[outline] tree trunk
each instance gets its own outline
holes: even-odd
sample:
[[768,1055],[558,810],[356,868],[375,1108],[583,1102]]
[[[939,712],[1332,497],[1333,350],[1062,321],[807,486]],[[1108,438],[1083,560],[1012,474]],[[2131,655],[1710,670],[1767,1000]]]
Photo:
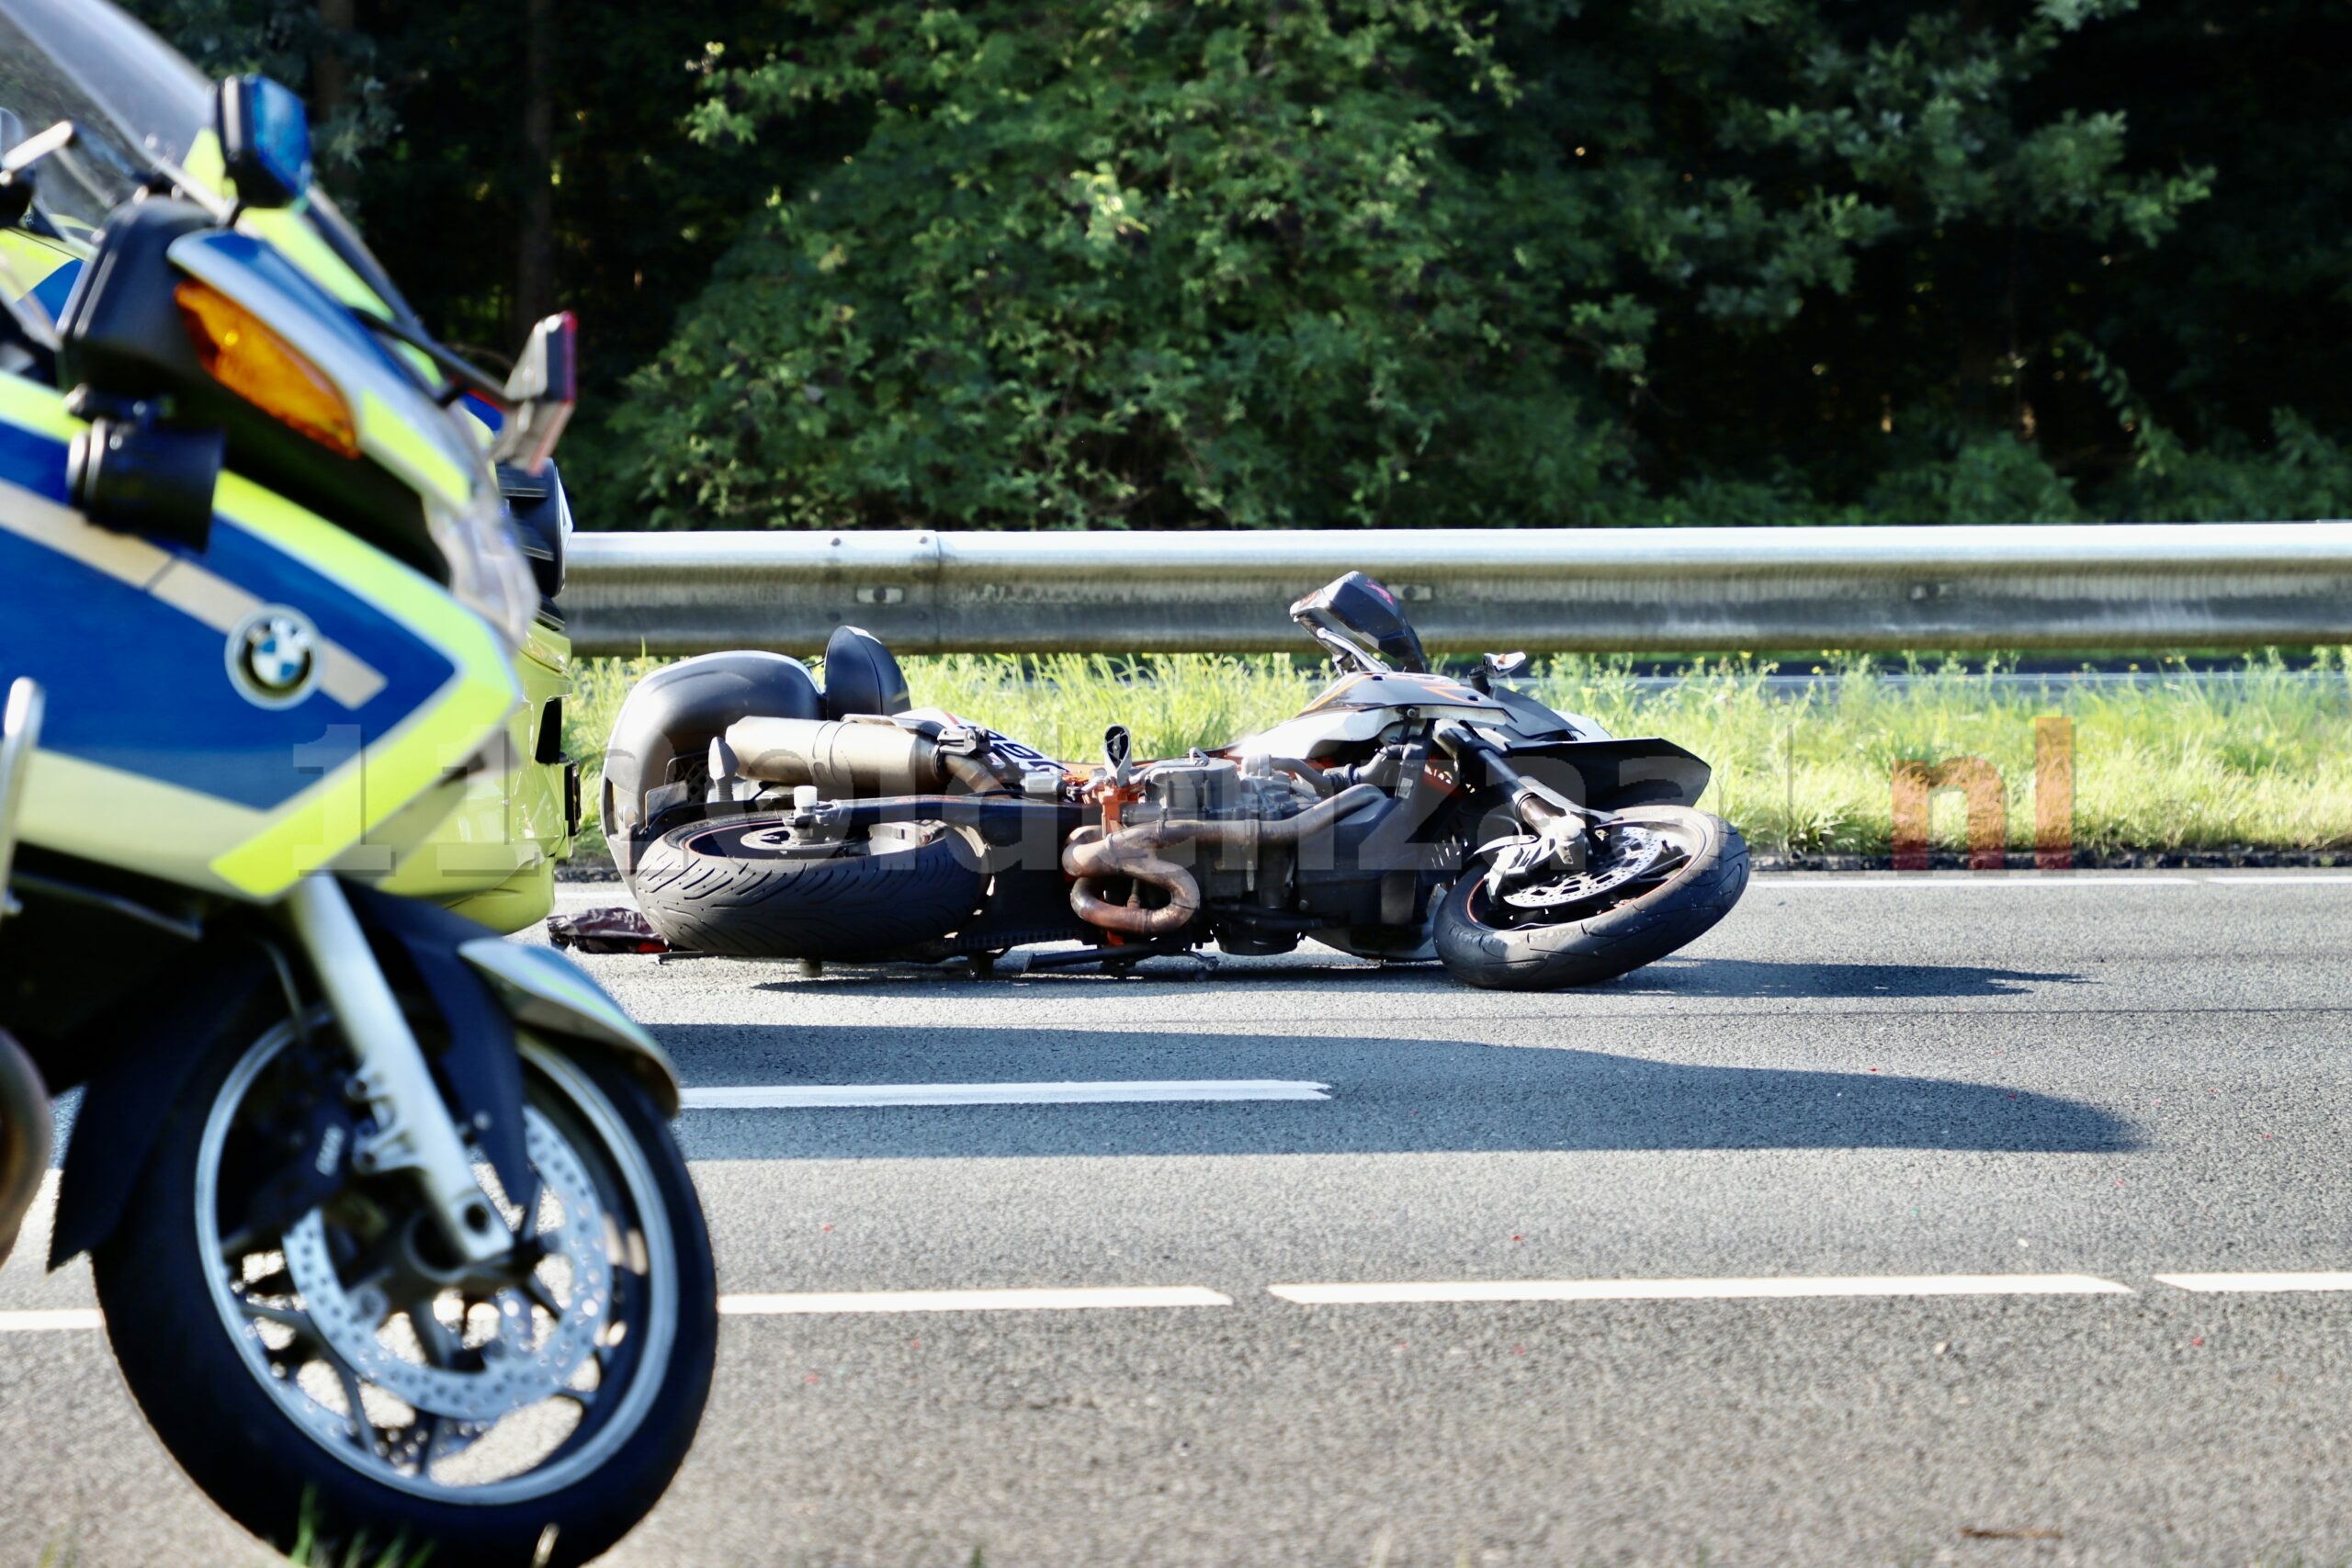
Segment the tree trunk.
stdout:
[[340,51],[342,40],[352,33],[356,26],[356,0],[318,0],[318,18],[329,39],[311,58],[311,115],[314,122],[322,125],[347,103],[349,96],[348,70]]
[[556,310],[554,215],[554,0],[525,0],[524,26],[520,228],[517,235],[515,284],[510,335],[516,349],[535,323]]

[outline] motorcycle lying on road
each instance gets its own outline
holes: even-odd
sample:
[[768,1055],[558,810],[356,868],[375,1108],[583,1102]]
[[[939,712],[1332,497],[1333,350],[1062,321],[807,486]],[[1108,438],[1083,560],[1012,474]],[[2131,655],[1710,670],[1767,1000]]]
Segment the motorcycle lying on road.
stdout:
[[[667,1122],[679,1106],[677,1076],[658,1044],[575,967],[435,906],[381,888],[502,758],[538,585],[507,524],[492,459],[540,469],[568,407],[566,319],[544,322],[503,387],[435,344],[311,180],[300,102],[258,77],[210,85],[157,39],[101,0],[0,0],[0,97],[32,134],[0,151],[0,222],[77,236],[93,253],[60,309],[7,288],[0,297],[0,1239],[12,1241],[44,1179],[51,1095],[81,1086],[49,1232],[51,1266],[89,1251],[109,1343],[148,1419],[189,1475],[239,1522],[282,1550],[306,1533],[336,1558],[358,1540],[483,1568],[581,1562],[606,1550],[650,1509],[684,1458],[708,1393],[716,1342],[716,1287],[705,1221]],[[503,428],[487,446],[450,409],[468,391],[499,400]]]
[[1556,712],[1512,685],[1525,656],[1489,656],[1462,681],[1436,673],[1395,598],[1370,578],[1351,572],[1293,606],[1291,615],[1331,653],[1340,678],[1294,718],[1216,750],[1138,763],[1125,729],[1113,727],[1101,768],[1068,767],[981,725],[936,710],[913,710],[897,661],[871,635],[843,626],[828,644],[822,690],[800,662],[775,653],[725,652],[685,660],[645,678],[623,705],[605,760],[602,807],[607,837],[642,916],[673,947],[709,953],[865,962],[965,956],[985,966],[1016,946],[1080,941],[1082,950],[1025,955],[1027,968],[1132,963],[1213,942],[1228,953],[1282,953],[1306,938],[1364,957],[1439,960],[1461,981],[1495,989],[1544,989],[1603,981],[1679,949],[1723,919],[1746,887],[1748,854],[1736,829],[1696,806],[1711,776],[1705,762],[1663,739],[1613,739],[1589,719]]

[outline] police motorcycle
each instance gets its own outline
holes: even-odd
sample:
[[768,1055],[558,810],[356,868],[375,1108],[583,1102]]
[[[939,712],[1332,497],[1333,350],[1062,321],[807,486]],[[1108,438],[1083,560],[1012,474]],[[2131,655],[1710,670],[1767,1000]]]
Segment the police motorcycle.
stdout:
[[[183,1468],[233,1517],[272,1544],[406,1541],[438,1564],[579,1563],[609,1548],[652,1506],[686,1453],[708,1392],[717,1330],[707,1227],[667,1122],[679,1107],[677,1077],[656,1042],[562,959],[381,886],[465,797],[520,698],[514,660],[539,595],[503,517],[492,461],[540,465],[568,408],[560,323],[545,323],[503,386],[435,344],[311,179],[300,100],[254,77],[211,85],[145,30],[98,0],[0,0],[0,230],[86,246],[90,259],[57,305],[0,278],[0,1241],[13,1241],[47,1168],[48,1097],[81,1087],[49,1233],[52,1267],[88,1251],[112,1348],[148,1419]],[[469,391],[504,411],[490,452],[450,411]]]
[[[497,467],[501,493],[539,591],[539,604],[514,661],[525,694],[507,723],[503,756],[472,773],[464,796],[380,885],[388,892],[432,899],[503,931],[536,927],[552,908],[554,866],[571,854],[581,812],[580,769],[563,747],[564,705],[570,691],[571,652],[560,604],[571,529],[568,495],[554,461],[537,468],[503,460]],[[51,319],[59,316],[91,254],[89,228],[64,215],[51,219],[28,208],[17,221],[0,224],[0,290],[31,301]],[[334,253],[295,245],[285,256],[332,288],[343,262]],[[496,402],[469,391],[455,407],[495,435],[506,416]],[[0,102],[0,146],[14,146],[26,140],[21,119]],[[379,276],[370,283],[405,320],[413,317],[388,280]],[[550,341],[560,352],[570,341],[566,334]]]

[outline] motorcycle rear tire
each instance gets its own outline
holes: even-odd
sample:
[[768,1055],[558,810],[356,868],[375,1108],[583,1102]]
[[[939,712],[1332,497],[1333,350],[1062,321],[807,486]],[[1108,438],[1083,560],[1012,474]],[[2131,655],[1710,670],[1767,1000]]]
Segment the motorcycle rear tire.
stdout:
[[762,820],[700,822],[673,829],[640,849],[631,886],[639,910],[666,941],[680,949],[722,955],[870,962],[907,952],[958,931],[979,906],[988,887],[986,874],[965,862],[960,843],[946,833],[912,848],[875,854],[859,842],[834,846],[831,852],[761,853],[755,848]]
[[1453,976],[1476,987],[1512,990],[1548,990],[1591,984],[1615,977],[1682,948],[1716,924],[1736,904],[1749,880],[1749,852],[1736,828],[1711,814],[1679,807],[1647,807],[1617,812],[1622,820],[1661,829],[1685,841],[1686,860],[1667,880],[1641,896],[1562,924],[1513,926],[1492,923],[1482,876],[1469,872],[1445,895],[1433,921],[1433,940],[1439,957]]

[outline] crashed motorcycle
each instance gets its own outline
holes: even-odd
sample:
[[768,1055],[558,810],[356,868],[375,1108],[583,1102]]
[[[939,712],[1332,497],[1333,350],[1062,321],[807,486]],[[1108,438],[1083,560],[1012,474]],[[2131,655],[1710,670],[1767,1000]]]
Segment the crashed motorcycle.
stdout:
[[1292,616],[1330,653],[1339,679],[1294,718],[1216,750],[1142,762],[1122,727],[1110,730],[1100,766],[1069,766],[973,720],[912,705],[896,660],[870,634],[843,626],[827,646],[822,686],[798,660],[764,651],[700,655],[649,675],[623,705],[605,759],[602,807],[608,839],[642,916],[673,947],[714,954],[863,962],[964,958],[989,969],[1013,949],[1079,942],[1080,949],[1020,954],[1022,968],[1128,964],[1214,943],[1228,954],[1283,953],[1306,940],[1385,961],[1434,959],[1472,986],[1532,991],[1604,981],[1680,949],[1723,919],[1746,887],[1748,854],[1735,828],[1697,807],[1711,774],[1705,762],[1664,739],[1619,739],[1519,689],[1524,655],[1489,655],[1460,680],[1436,672],[1393,594],[1351,572],[1292,606]]
[[[538,472],[570,408],[568,320],[542,322],[506,383],[493,383],[428,336],[352,230],[315,191],[300,100],[259,77],[210,85],[150,33],[101,0],[0,0],[0,228],[85,247],[90,258],[54,309],[37,288],[0,288],[0,1257],[48,1186],[51,1095],[81,1089],[47,1227],[52,1267],[87,1251],[108,1341],[142,1410],[176,1461],[230,1516],[283,1551],[308,1538],[318,1555],[508,1568],[586,1562],[621,1538],[658,1500],[690,1446],[711,1383],[718,1310],[707,1226],[669,1124],[680,1087],[662,1048],[576,968],[387,884],[508,758],[523,649],[543,591],[510,528],[494,462]],[[495,400],[504,423],[487,443],[451,411],[468,392]]]

